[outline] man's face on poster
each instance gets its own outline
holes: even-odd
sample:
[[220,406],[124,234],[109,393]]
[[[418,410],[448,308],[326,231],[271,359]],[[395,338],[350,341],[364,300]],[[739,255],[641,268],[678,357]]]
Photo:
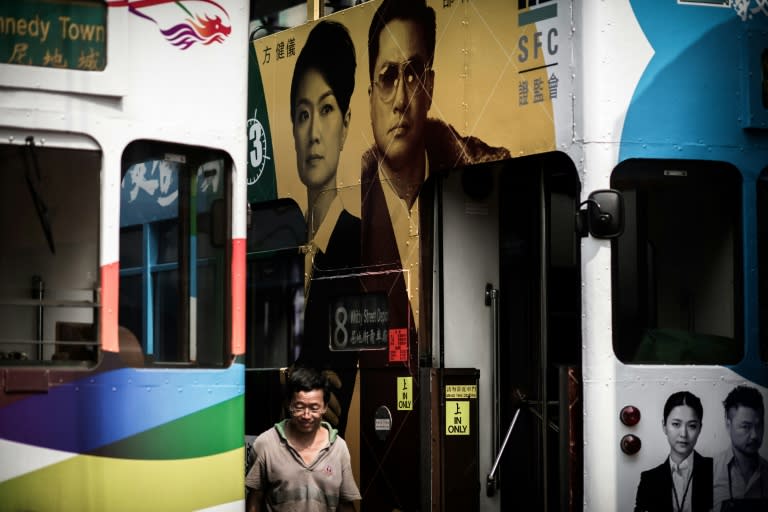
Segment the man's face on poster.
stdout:
[[729,410],[727,414],[726,427],[729,433],[734,450],[747,455],[756,455],[761,447],[763,438],[763,419],[760,411],[750,407],[738,406]]
[[396,19],[389,22],[379,34],[379,50],[374,67],[373,82],[370,93],[372,129],[375,141],[391,170],[395,173],[405,162],[424,151],[424,128],[428,111],[431,105],[433,82],[433,72],[429,67],[429,58],[421,28],[413,21]]

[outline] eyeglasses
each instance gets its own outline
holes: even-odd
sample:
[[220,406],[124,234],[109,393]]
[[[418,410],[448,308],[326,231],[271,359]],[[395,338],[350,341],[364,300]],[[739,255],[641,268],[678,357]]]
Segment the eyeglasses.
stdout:
[[409,97],[413,95],[416,91],[417,87],[423,84],[426,72],[431,68],[420,59],[412,59],[399,63],[389,63],[379,72],[375,81],[373,82],[378,88],[383,102],[387,103],[393,100],[395,93],[399,87],[402,79]]
[[313,404],[308,406],[304,404],[295,404],[288,407],[291,414],[295,416],[303,416],[307,411],[312,416],[317,416],[322,413],[323,407],[317,404]]

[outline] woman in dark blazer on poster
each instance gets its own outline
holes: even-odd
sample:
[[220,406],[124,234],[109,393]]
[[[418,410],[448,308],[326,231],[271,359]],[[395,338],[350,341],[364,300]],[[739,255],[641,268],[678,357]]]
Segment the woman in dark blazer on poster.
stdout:
[[351,120],[351,100],[355,83],[356,55],[354,45],[347,28],[338,22],[322,20],[312,28],[296,60],[290,91],[290,110],[299,177],[307,191],[307,209],[306,214],[308,249],[305,258],[305,287],[304,340],[295,364],[333,371],[333,396],[338,403],[339,411],[328,409],[325,417],[343,436],[355,382],[357,351],[333,351],[330,347],[332,336],[330,304],[339,296],[354,296],[360,293],[359,279],[344,277],[357,271],[360,264],[360,219],[347,210],[339,192],[338,174],[343,150]]
[[687,391],[671,394],[665,403],[662,426],[670,446],[669,456],[658,466],[642,473],[636,496],[635,512],[696,512],[711,511],[713,504],[713,459],[699,455],[694,449],[701,430],[703,414],[703,407],[699,398]]

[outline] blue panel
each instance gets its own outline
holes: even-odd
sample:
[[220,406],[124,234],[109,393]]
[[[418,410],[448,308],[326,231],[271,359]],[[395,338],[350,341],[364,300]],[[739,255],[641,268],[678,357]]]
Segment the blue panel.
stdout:
[[[627,112],[622,134],[619,161],[634,158],[679,158],[727,161],[736,166],[744,176],[742,226],[744,241],[745,297],[744,314],[747,361],[733,367],[739,374],[762,386],[768,386],[768,373],[757,355],[757,295],[755,274],[749,270],[757,268],[755,242],[755,178],[768,163],[767,131],[744,128],[759,122],[766,113],[755,104],[759,95],[754,82],[750,82],[749,73],[756,73],[756,56],[766,45],[768,29],[768,13],[759,10],[740,13],[734,8],[719,8],[703,5],[680,4],[671,0],[630,0],[639,24],[654,51],[653,56],[638,83]],[[757,4],[749,2],[750,9]]]
[[46,394],[36,395],[14,402],[0,410],[0,438],[33,445],[77,453],[84,453],[196,412],[244,394],[244,365],[234,363],[230,368],[222,370],[202,370],[192,369],[166,370],[125,369],[97,374],[54,387]]

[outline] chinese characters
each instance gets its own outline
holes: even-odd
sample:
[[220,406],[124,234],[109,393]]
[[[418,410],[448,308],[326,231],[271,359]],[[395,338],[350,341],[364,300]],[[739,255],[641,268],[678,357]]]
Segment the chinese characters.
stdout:
[[547,99],[556,99],[558,90],[559,78],[553,73],[545,80],[539,77],[531,80],[525,79],[521,79],[518,83],[518,105],[523,106],[532,103],[539,103],[543,102]]
[[296,49],[295,38],[291,37],[286,41],[282,41],[277,42],[274,49],[268,45],[263,48],[263,55],[262,64],[267,64],[271,62],[273,49],[277,60],[281,60],[290,57],[294,57],[296,53]]
[[[105,69],[106,31],[106,14],[103,6],[96,10],[91,6],[70,6],[67,16],[58,12],[59,4],[44,4],[48,10],[34,11],[25,10],[25,3],[8,2],[0,4],[0,36],[9,43],[0,47],[0,61],[10,64],[84,70],[91,71]],[[41,9],[41,4],[31,4]]]

